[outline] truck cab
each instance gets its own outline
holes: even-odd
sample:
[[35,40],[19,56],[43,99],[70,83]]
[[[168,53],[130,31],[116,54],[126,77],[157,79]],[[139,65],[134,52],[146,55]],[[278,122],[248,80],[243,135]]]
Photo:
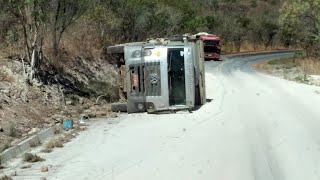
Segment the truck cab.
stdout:
[[199,38],[203,41],[204,51],[205,60],[220,60],[221,45],[220,44],[221,38],[215,35],[206,33],[197,33],[199,34],[195,34],[200,37]]
[[203,55],[203,41],[189,36],[185,36],[178,39],[155,39],[144,42],[139,42],[129,43],[107,47],[107,52],[117,58],[119,73],[119,89],[126,102],[125,101],[127,113],[144,112],[176,111],[179,110],[192,110],[196,105],[200,105],[206,103],[205,90]]

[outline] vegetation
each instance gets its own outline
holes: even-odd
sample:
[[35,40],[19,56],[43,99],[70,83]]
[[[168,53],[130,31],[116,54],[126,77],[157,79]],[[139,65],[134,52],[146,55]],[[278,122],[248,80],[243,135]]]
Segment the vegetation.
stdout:
[[23,159],[25,162],[29,162],[34,163],[35,162],[44,161],[44,159],[34,154],[29,153],[25,153],[24,155],[24,159]]
[[320,56],[320,0],[306,0],[308,1],[300,0],[288,0],[284,2],[284,3],[281,9],[280,23],[282,32],[282,37],[284,41],[288,44],[294,44],[305,49],[307,53],[307,56],[316,57]]
[[65,143],[69,142],[78,135],[77,131],[78,132],[82,130],[79,126],[75,126],[78,128],[68,133],[67,133],[57,138],[51,140],[46,144],[45,148],[41,150],[41,152],[48,153],[52,152],[54,148],[61,148],[63,147]]
[[59,139],[53,139],[49,141],[46,145],[46,149],[60,148],[63,147],[63,139],[61,138],[57,138]]
[[[49,69],[40,67],[47,62],[56,68],[57,74],[66,72],[62,69],[70,60],[77,61],[79,56],[89,59],[108,59],[103,51],[105,47],[112,44],[143,40],[154,37],[166,37],[177,34],[194,33],[204,31],[222,36],[223,42],[223,51],[232,52],[238,52],[244,50],[259,50],[272,49],[285,46],[305,49],[308,56],[313,57],[319,56],[320,40],[320,0],[204,0],[200,1],[192,0],[157,0],[153,1],[145,0],[80,0],[76,1],[70,0],[2,0],[0,4],[0,46],[8,52],[13,52],[30,65],[31,69],[27,74],[29,81],[38,80],[43,81],[44,77],[52,77],[42,71]],[[82,88],[87,92],[92,92],[90,88]],[[76,85],[76,89],[81,89],[82,85]]]
[[[314,44],[319,41],[319,0],[279,0],[205,0],[201,1],[189,0],[177,0],[173,1],[163,0],[152,1],[144,0],[121,0],[117,1],[107,0],[95,0],[91,1],[85,0],[74,1],[70,0],[5,0],[0,4],[2,12],[0,17],[1,33],[0,38],[8,45],[14,45],[18,42],[25,48],[24,52],[29,61],[43,58],[44,46],[47,53],[57,56],[62,49],[73,46],[86,49],[88,54],[91,48],[100,49],[109,44],[132,41],[144,40],[149,37],[162,37],[176,34],[193,33],[201,31],[206,31],[217,34],[223,37],[225,44],[230,45],[233,50],[239,51],[244,42],[251,42],[255,50],[258,45],[263,45],[267,48],[273,46],[280,41],[288,46],[308,37],[304,42]],[[34,65],[36,69],[37,60]]]
[[5,175],[5,176],[0,177],[0,180],[11,180],[13,179],[9,176]]

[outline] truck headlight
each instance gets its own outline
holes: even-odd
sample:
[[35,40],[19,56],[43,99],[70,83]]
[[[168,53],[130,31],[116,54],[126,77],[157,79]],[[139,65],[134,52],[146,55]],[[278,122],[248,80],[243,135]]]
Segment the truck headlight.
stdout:
[[141,51],[139,50],[135,50],[137,51],[134,51],[132,55],[134,55],[132,56],[136,58],[141,57]]
[[152,51],[149,49],[145,49],[144,54],[144,56],[151,56],[152,55]]

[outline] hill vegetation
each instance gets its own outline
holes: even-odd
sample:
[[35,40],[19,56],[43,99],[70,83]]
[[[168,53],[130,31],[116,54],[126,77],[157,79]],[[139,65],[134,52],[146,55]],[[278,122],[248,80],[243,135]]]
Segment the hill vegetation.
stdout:
[[72,56],[82,55],[89,57],[100,55],[102,49],[111,44],[143,40],[152,37],[167,37],[171,35],[204,31],[216,34],[222,37],[227,51],[239,52],[243,49],[258,50],[276,47],[297,45],[305,48],[312,55],[318,53],[319,41],[319,19],[320,9],[319,0],[204,0],[200,1],[194,0],[157,0],[153,1],[145,0],[81,0],[77,1],[69,0],[2,0],[0,6],[1,10],[0,23],[0,37],[2,46],[9,47],[12,51],[24,56],[34,67],[37,63],[37,59],[46,58],[58,63],[57,57],[66,53]]

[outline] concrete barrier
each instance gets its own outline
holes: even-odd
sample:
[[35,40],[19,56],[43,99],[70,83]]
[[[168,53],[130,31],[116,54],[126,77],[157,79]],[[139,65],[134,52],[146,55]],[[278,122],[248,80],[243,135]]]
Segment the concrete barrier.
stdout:
[[37,135],[40,141],[40,143],[43,143],[49,139],[47,138],[53,137],[55,133],[54,134],[55,130],[55,127],[50,127],[52,128],[49,128],[41,132]]
[[36,135],[32,136],[16,145],[16,146],[10,148],[6,150],[0,154],[0,163],[2,164],[7,162],[14,158],[15,158],[20,155],[27,152],[33,147],[37,145],[43,144],[55,135],[55,128],[57,127],[51,127],[40,132]]
[[0,157],[1,163],[2,164],[7,162],[16,157],[16,147],[12,147],[8,149],[1,153]]

